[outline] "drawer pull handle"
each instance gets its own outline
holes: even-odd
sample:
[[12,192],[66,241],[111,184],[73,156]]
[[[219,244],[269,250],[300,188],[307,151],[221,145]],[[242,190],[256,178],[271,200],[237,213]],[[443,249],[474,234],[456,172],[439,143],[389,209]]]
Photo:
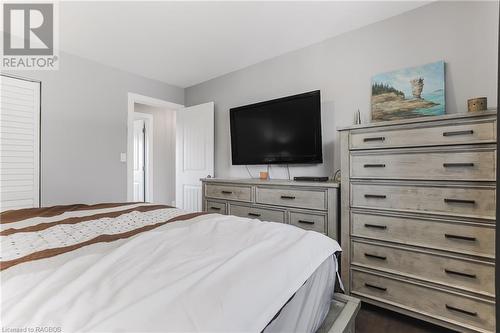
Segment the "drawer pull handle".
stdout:
[[446,309],[453,311],[459,312],[467,315],[474,316],[474,317],[477,316],[477,312],[473,312],[465,310],[455,307],[451,306],[447,304],[446,305]]
[[383,230],[387,229],[387,226],[383,225],[366,224],[365,224],[364,225],[365,227],[370,228],[383,229]]
[[383,168],[387,165],[383,164],[364,164],[364,167],[367,168]]
[[254,213],[249,212],[248,215],[249,216],[260,217],[261,215],[262,214]]
[[470,204],[474,205],[475,204],[475,200],[469,200],[459,199],[455,199],[445,198],[444,201],[446,203],[459,203]]
[[444,162],[443,167],[474,167],[474,163],[445,163]]
[[459,131],[443,132],[443,136],[449,136],[466,135],[471,135],[475,132],[472,130],[465,130],[463,131]]
[[302,220],[298,220],[299,223],[306,224],[315,224],[315,222],[313,221]]
[[367,137],[369,138],[364,138],[363,140],[364,142],[379,141],[385,141],[385,137]]
[[370,194],[365,194],[364,197],[367,198],[374,198],[385,199],[386,197],[386,195],[382,195]]
[[472,241],[476,241],[476,238],[474,237],[465,236],[449,234],[445,234],[445,238],[457,239],[461,240]]
[[381,256],[368,253],[364,253],[365,257],[378,259],[382,260],[386,260],[387,259],[386,256]]
[[476,274],[472,274],[460,272],[452,270],[446,269],[444,269],[445,273],[452,275],[456,275],[466,277],[475,279],[476,278]]
[[382,287],[368,283],[365,283],[365,285],[366,287],[376,289],[382,291],[386,291],[387,289],[388,288]]
[[219,207],[210,207],[210,209],[219,211],[222,209]]
[[291,200],[295,199],[295,196],[291,196],[283,195],[282,194],[281,199],[287,199]]
[[230,191],[223,190],[222,192],[221,190],[222,194],[231,194],[234,192]]

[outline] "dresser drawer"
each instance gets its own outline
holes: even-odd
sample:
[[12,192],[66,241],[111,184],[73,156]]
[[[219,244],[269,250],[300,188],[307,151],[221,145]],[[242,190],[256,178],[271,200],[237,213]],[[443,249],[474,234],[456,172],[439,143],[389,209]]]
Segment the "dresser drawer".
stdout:
[[352,270],[352,293],[361,296],[398,306],[441,320],[447,321],[471,330],[493,332],[495,331],[495,312],[494,302],[479,299],[448,292],[418,284],[411,283],[396,279],[381,276],[364,272]]
[[413,152],[406,150],[398,150],[389,152],[385,150],[379,153],[370,152],[364,153],[353,152],[351,156],[351,178],[404,179],[454,180],[495,181],[496,177],[496,149],[492,148],[486,149],[481,148],[480,150],[457,150],[422,152]]
[[290,189],[284,189],[261,187],[256,187],[256,202],[258,203],[275,205],[291,207],[304,208],[326,210],[326,192],[324,191]]
[[206,203],[206,210],[207,212],[223,214],[225,215],[226,213],[226,204],[224,203],[213,201],[207,200]]
[[393,147],[404,147],[425,146],[440,145],[461,144],[484,143],[488,142],[495,143],[496,139],[496,133],[495,122],[490,121],[466,124],[454,125],[445,125],[428,127],[387,130],[380,129],[375,132],[367,131],[351,132],[350,141],[350,149],[363,149]]
[[326,215],[313,214],[297,212],[290,212],[290,224],[294,225],[303,229],[316,231],[320,233],[326,233]]
[[263,221],[285,223],[285,218],[284,211],[265,208],[256,207],[252,207],[240,205],[230,204],[230,214],[237,216],[242,217],[257,219]]
[[491,187],[453,187],[401,185],[358,184],[351,183],[351,206],[356,207],[360,207],[386,209],[451,215],[494,219],[495,215],[495,189]]
[[485,226],[469,224],[462,224],[452,221],[433,220],[408,217],[390,216],[376,215],[353,212],[351,215],[351,234],[354,236],[372,239],[425,247],[491,258],[495,257],[495,229],[491,226]]
[[375,244],[353,241],[352,246],[352,264],[409,276],[466,290],[473,292],[485,294],[486,296],[494,297],[494,279],[495,269],[493,264],[477,261],[460,259],[407,249],[391,247]]
[[205,187],[205,193],[206,197],[230,200],[243,201],[247,202],[251,202],[252,196],[252,191],[251,186],[245,186],[223,185],[207,184]]

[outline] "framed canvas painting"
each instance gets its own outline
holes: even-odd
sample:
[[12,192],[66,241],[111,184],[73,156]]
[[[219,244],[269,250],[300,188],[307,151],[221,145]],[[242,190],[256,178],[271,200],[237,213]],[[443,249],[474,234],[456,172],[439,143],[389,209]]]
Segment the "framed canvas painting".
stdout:
[[372,121],[376,122],[381,121],[402,119],[445,114],[445,81],[444,60],[420,66],[403,69],[376,75],[372,79],[372,94],[371,99]]

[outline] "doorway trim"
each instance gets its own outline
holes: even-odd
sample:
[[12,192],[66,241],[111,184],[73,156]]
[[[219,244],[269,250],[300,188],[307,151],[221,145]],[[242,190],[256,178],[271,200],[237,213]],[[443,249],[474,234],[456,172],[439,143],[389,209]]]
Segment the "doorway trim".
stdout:
[[[153,115],[148,113],[138,112],[134,112],[134,120],[143,120],[144,122],[146,136],[145,137],[144,161],[145,166],[144,171],[144,202],[153,202],[154,198],[153,193],[154,193],[153,168],[154,155],[153,150],[153,140],[154,136],[153,134],[154,122]],[[132,162],[135,157],[132,152]]]
[[149,106],[156,107],[167,108],[171,110],[177,110],[185,107],[183,105],[179,104],[155,98],[147,96],[129,92],[128,95],[127,129],[127,156],[126,160],[127,168],[127,201],[133,201],[133,126],[135,103],[145,104]]

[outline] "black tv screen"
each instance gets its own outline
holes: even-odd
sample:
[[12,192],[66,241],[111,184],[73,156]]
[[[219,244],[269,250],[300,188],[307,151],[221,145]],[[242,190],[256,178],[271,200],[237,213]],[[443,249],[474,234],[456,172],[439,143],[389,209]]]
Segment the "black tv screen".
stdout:
[[232,165],[274,164],[322,163],[321,115],[320,104],[320,90],[234,108],[230,110]]

